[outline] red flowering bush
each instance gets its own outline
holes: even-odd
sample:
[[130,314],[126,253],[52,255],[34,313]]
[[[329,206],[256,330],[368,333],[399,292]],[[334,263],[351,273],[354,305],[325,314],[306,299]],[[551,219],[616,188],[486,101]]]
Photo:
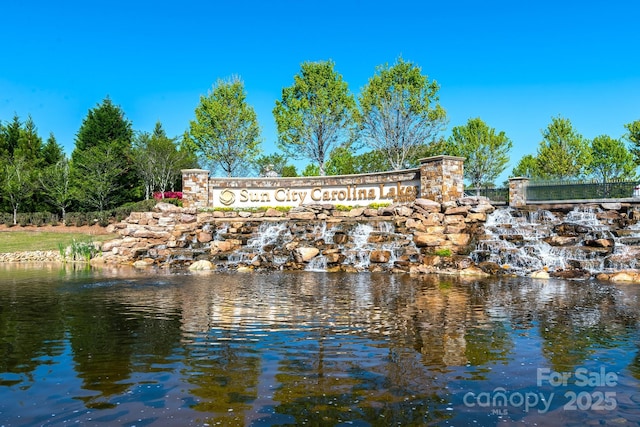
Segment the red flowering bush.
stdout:
[[158,200],[165,199],[182,199],[182,192],[178,192],[168,191],[163,193],[161,192],[157,192],[153,194],[154,199]]

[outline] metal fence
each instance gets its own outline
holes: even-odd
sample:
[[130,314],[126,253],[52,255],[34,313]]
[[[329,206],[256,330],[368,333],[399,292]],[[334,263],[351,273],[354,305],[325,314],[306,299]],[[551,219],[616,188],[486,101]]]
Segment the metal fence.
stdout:
[[[597,199],[610,199],[629,198],[634,197],[634,190],[638,187],[637,193],[640,193],[640,186],[637,181],[612,181],[604,183],[593,180],[584,180],[580,181],[560,181],[538,182],[529,182],[526,191],[526,200],[531,202],[544,201],[582,200]],[[480,189],[479,195],[486,197],[492,202],[498,204],[507,204],[509,201],[509,188],[491,188],[489,189]],[[469,189],[468,194],[476,194],[476,189]]]
[[[479,194],[480,196],[487,197],[491,202],[499,204],[507,204],[509,199],[509,188],[483,188],[485,189],[480,189]],[[471,189],[467,192],[472,195],[476,194],[476,189]]]
[[597,181],[570,181],[560,182],[557,181],[553,182],[530,182],[527,188],[526,197],[527,201],[570,200],[597,199],[607,199],[628,198],[633,196],[634,188],[638,183],[635,181],[613,181],[604,183]]

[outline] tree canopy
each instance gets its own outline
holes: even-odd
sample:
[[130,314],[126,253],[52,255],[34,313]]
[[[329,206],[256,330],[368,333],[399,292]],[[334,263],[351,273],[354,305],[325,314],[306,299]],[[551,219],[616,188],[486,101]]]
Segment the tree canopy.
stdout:
[[512,147],[512,142],[504,132],[496,133],[495,129],[490,127],[480,118],[468,119],[467,125],[453,127],[448,143],[450,154],[465,157],[464,175],[474,189],[479,190],[482,185],[492,184],[495,180],[504,170],[509,160],[509,152]]
[[306,62],[301,65],[300,73],[295,76],[293,85],[282,90],[282,100],[277,100],[273,113],[276,122],[278,134],[278,147],[294,159],[308,158],[317,164],[320,175],[325,175],[325,161],[330,152],[339,145],[350,143],[354,139],[355,125],[354,117],[355,111],[355,98],[349,92],[347,83],[343,79],[334,69],[334,63],[330,61]]
[[253,108],[247,104],[244,83],[237,77],[233,77],[227,80],[219,80],[207,96],[201,96],[200,102],[195,111],[195,120],[191,121],[189,135],[196,147],[199,154],[215,168],[220,168],[227,177],[243,174],[260,153],[260,130],[257,120],[257,116]]
[[98,106],[89,110],[77,134],[74,148],[71,158],[71,172],[73,189],[79,201],[87,206],[102,210],[113,207],[120,203],[130,200],[135,199],[139,181],[133,166],[132,149],[133,130],[131,122],[125,118],[125,114],[121,108],[113,104],[110,98],[106,97]]
[[359,120],[362,140],[373,149],[383,152],[392,168],[397,170],[407,167],[407,161],[420,146],[432,143],[437,134],[444,129],[447,120],[445,111],[439,104],[439,86],[436,81],[430,81],[417,65],[399,58],[393,66],[384,65],[377,68],[376,73],[362,90],[359,99],[360,109]]
[[589,167],[592,173],[596,178],[605,183],[611,180],[618,179],[623,179],[634,180],[636,175],[635,172],[637,166],[634,162],[633,156],[621,140],[614,139],[606,135],[601,135],[594,138],[591,142],[591,161]]

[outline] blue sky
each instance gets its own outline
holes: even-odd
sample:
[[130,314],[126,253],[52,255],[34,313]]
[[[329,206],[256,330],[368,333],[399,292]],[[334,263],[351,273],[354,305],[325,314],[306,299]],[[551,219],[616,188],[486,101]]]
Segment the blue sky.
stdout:
[[504,131],[514,142],[508,173],[524,154],[535,154],[543,130],[555,115],[570,119],[575,129],[589,139],[602,134],[618,138],[625,133],[624,124],[640,119],[640,31],[637,26],[640,3],[634,0],[600,2],[568,1],[362,1],[358,0],[286,1],[104,1],[25,1],[3,3],[0,30],[0,121],[7,123],[16,112],[22,119],[32,116],[44,140],[51,131],[69,154],[73,150],[75,136],[89,109],[96,107],[107,95],[122,108],[136,130],[151,131],[159,119],[170,136],[179,136],[186,130],[201,96],[206,94],[218,79],[238,75],[244,80],[249,103],[255,108],[262,130],[264,152],[275,152],[276,133],[272,110],[284,87],[291,85],[303,61],[331,60],[356,96],[381,63],[394,63],[398,55],[421,66],[423,73],[440,83],[440,101],[450,117],[446,137],[453,126],[464,125],[469,118],[479,117],[498,131]]

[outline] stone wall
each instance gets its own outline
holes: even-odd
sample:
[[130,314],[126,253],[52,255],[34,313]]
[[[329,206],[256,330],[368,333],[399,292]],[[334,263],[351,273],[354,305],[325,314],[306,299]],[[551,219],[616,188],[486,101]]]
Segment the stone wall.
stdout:
[[451,156],[438,156],[421,160],[420,173],[420,197],[435,201],[439,203],[453,201],[463,197],[464,193],[463,172],[463,168],[464,158]]
[[[195,208],[181,208],[160,202],[152,212],[132,213],[126,220],[113,226],[121,238],[103,243],[101,262],[109,264],[132,264],[138,267],[154,267],[256,270],[295,270],[308,269],[311,264],[320,262],[324,270],[358,271],[429,272],[461,271],[471,274],[483,274],[474,265],[469,256],[475,245],[475,240],[482,231],[486,215],[495,209],[484,198],[461,198],[456,201],[441,203],[425,199],[418,199],[409,204],[393,205],[376,209],[360,208],[341,210],[330,204],[305,205],[292,209],[287,213],[274,209],[259,212],[237,211],[198,212]],[[360,230],[364,224],[369,226],[363,242]],[[266,234],[273,235],[273,240],[261,240]]]
[[209,177],[209,171],[197,169],[183,170],[183,202],[185,207],[202,209],[208,207],[244,208],[266,206],[297,206],[313,203],[338,203],[351,206],[365,206],[375,203],[387,203],[410,202],[418,197],[432,200],[441,203],[455,200],[463,196],[463,158],[450,156],[437,156],[420,160],[420,168],[368,174],[335,176],[286,178],[270,177],[246,178],[225,178]]

